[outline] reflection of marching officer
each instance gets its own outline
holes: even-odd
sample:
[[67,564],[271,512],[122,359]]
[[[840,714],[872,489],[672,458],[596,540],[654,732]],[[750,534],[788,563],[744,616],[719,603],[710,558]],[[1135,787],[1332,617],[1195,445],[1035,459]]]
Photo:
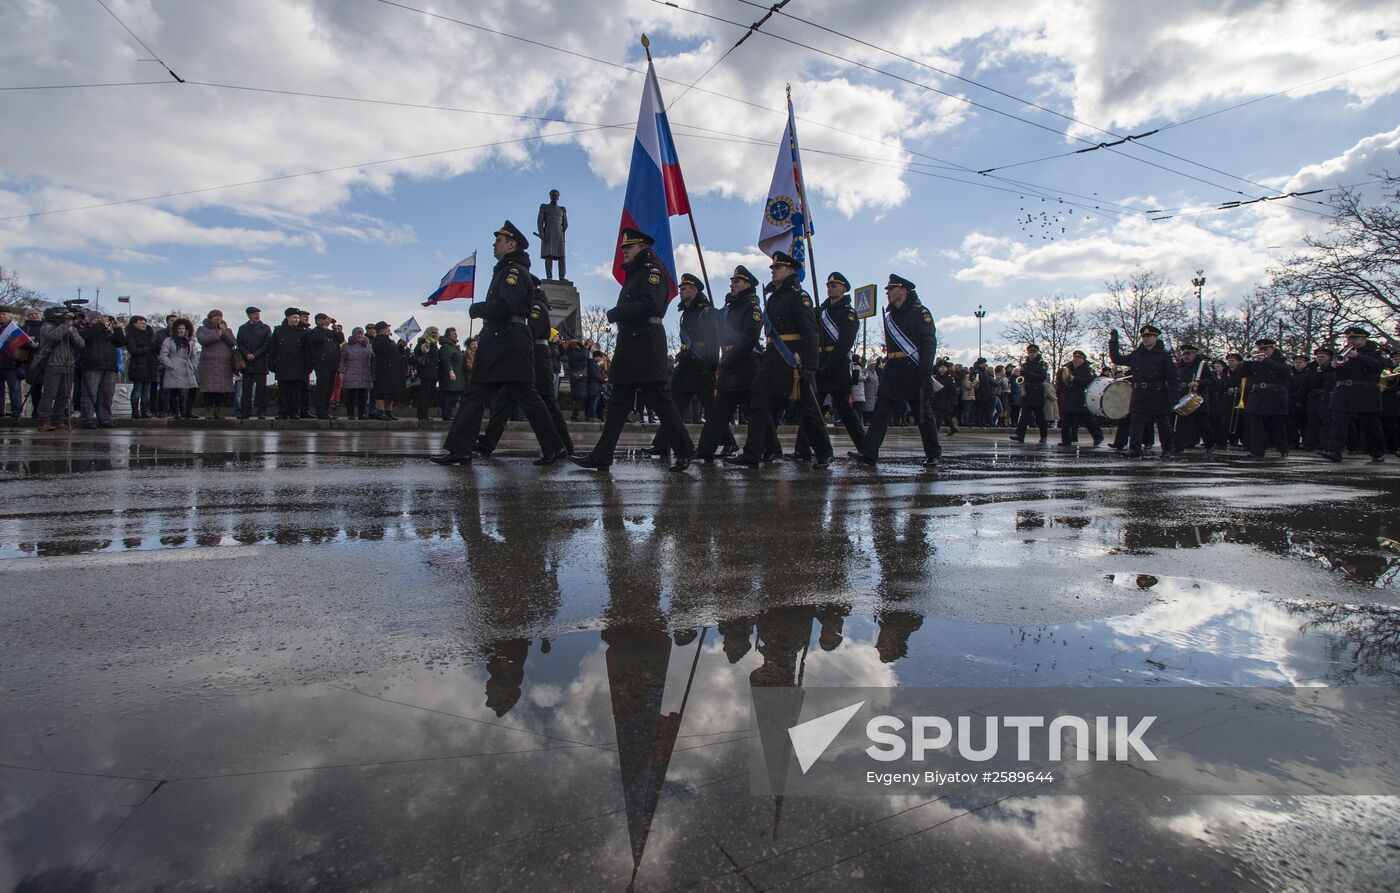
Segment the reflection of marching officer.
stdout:
[[828,467],[832,458],[832,449],[816,396],[816,380],[819,352],[818,327],[810,296],[802,289],[797,274],[798,263],[786,253],[776,252],[772,259],[772,289],[763,316],[768,340],[753,387],[749,426],[744,447],[740,455],[725,457],[725,462],[751,468],[757,467],[777,433],[774,410],[783,398],[797,401],[800,423],[812,444],[815,455],[814,470]]
[[1362,327],[1349,327],[1345,332],[1347,346],[1336,369],[1336,383],[1330,399],[1331,431],[1329,449],[1321,455],[1332,461],[1340,462],[1348,433],[1354,422],[1358,423],[1365,447],[1375,463],[1383,461],[1383,433],[1380,421],[1381,395],[1379,386],[1381,372],[1389,365],[1376,345],[1368,340],[1369,333]]
[[730,290],[723,310],[716,311],[717,337],[721,351],[717,371],[715,396],[708,410],[697,450],[697,458],[707,462],[713,461],[718,444],[727,440],[726,455],[738,446],[729,428],[730,420],[739,406],[748,407],[761,353],[758,345],[762,328],[762,316],[756,292],[758,278],[740,264],[735,269],[730,281]]
[[547,465],[566,455],[564,446],[555,432],[547,408],[534,388],[533,348],[528,322],[534,289],[529,273],[528,241],[509,220],[496,232],[493,250],[497,260],[485,300],[471,304],[470,316],[484,320],[474,360],[472,379],[445,442],[446,453],[431,460],[442,465],[469,465],[487,402],[502,389],[522,408],[544,453],[534,464]]
[[1074,350],[1070,364],[1063,368],[1068,380],[1065,395],[1065,411],[1062,423],[1061,446],[1072,446],[1077,443],[1079,427],[1083,425],[1092,437],[1094,447],[1098,447],[1103,441],[1103,433],[1096,419],[1087,407],[1086,390],[1096,377],[1083,350]]
[[913,406],[925,454],[924,466],[936,465],[941,454],[936,417],[932,405],[932,385],[936,348],[936,330],[931,314],[919,301],[913,282],[891,273],[885,289],[889,300],[884,317],[886,340],[886,365],[880,376],[875,409],[863,448],[849,454],[851,458],[875,465],[891,418],[906,402]]
[[614,449],[639,394],[647,408],[656,414],[677,458],[671,471],[682,471],[689,466],[693,453],[692,441],[671,398],[668,385],[666,335],[661,321],[668,302],[667,274],[660,259],[652,249],[653,237],[631,228],[623,230],[621,242],[625,279],[616,306],[607,312],[608,320],[618,325],[617,342],[609,374],[612,389],[602,432],[590,455],[572,460],[581,467],[598,470],[605,469],[612,465]]
[[[816,382],[817,400],[819,408],[828,395],[831,399],[833,416],[842,422],[856,449],[863,447],[866,432],[859,416],[851,404],[852,379],[850,354],[860,328],[849,295],[851,284],[840,272],[832,272],[828,277],[826,285],[828,297],[817,310],[821,348]],[[799,461],[812,458],[805,429],[799,429],[793,455]]]
[[[705,295],[703,282],[691,273],[680,276],[678,309],[680,313],[679,330],[681,348],[676,359],[671,381],[672,399],[684,421],[697,397],[703,409],[708,414],[712,402],[714,375],[719,353],[718,346],[717,318],[712,305]],[[646,452],[653,457],[664,457],[669,450],[669,439],[665,430],[660,429]]]
[[1152,325],[1143,325],[1140,330],[1140,343],[1131,353],[1121,353],[1118,331],[1113,328],[1110,333],[1109,350],[1110,359],[1117,365],[1129,367],[1133,386],[1130,408],[1130,423],[1129,458],[1142,458],[1143,432],[1154,425],[1161,441],[1163,459],[1170,456],[1173,443],[1170,417],[1179,387],[1177,368],[1171,357],[1159,342],[1160,330]]
[[1276,446],[1284,458],[1288,456],[1289,448],[1286,436],[1286,425],[1291,405],[1291,383],[1294,371],[1276,348],[1274,338],[1262,337],[1255,341],[1257,353],[1241,365],[1241,375],[1249,381],[1247,398],[1244,410],[1249,428],[1247,444],[1253,457],[1263,458],[1268,445]]

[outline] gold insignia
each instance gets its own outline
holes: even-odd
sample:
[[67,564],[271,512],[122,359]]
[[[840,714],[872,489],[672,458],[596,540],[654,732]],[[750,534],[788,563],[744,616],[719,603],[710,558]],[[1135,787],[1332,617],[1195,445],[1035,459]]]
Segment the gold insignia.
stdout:
[[655,285],[661,283],[661,276],[657,273],[654,272],[649,275],[648,280],[650,284]]
[[804,295],[802,302],[804,306],[810,308],[812,307],[812,303],[810,299]]
[[540,313],[538,309],[532,309],[530,316],[533,319],[540,319]]
[[853,311],[848,311],[847,317],[849,321],[855,321],[856,317]]
[[932,322],[931,314],[926,310],[923,313],[923,318],[925,322]]
[[759,311],[754,311],[753,316],[755,322],[762,322],[762,316]]
[[510,272],[507,276],[505,280],[506,284],[511,285],[516,285],[518,282],[518,276],[514,272]]

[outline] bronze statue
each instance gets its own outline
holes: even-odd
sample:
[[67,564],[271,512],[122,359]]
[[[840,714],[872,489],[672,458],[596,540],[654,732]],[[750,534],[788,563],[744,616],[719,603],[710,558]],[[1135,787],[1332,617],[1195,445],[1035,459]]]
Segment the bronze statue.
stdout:
[[566,280],[565,267],[565,232],[568,226],[566,209],[557,203],[561,194],[557,190],[551,190],[549,203],[542,204],[539,209],[536,235],[541,239],[540,256],[544,259],[545,265],[546,279],[553,279],[553,264],[557,259],[559,267],[559,280]]

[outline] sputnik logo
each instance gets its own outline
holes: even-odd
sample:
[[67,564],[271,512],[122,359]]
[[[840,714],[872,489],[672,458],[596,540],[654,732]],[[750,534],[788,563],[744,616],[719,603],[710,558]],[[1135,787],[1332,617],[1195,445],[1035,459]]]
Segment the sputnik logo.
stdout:
[[861,701],[827,714],[798,724],[787,729],[802,773],[805,775],[809,769],[820,757],[865,703]]

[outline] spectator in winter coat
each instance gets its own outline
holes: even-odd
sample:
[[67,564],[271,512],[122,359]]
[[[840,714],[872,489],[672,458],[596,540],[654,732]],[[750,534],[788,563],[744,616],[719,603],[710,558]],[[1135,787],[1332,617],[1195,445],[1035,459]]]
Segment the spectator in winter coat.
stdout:
[[193,326],[189,320],[178,317],[170,327],[170,333],[162,344],[160,355],[160,362],[164,370],[163,387],[169,395],[171,417],[192,419],[203,418],[193,413],[193,396],[198,384],[197,375],[197,362],[195,354],[195,341],[192,335]]
[[464,363],[464,352],[458,343],[457,329],[448,327],[444,332],[438,348],[438,383],[442,398],[442,418],[446,421],[450,421],[466,387],[466,371]]
[[373,392],[376,408],[371,414],[371,418],[386,420],[395,420],[391,410],[405,384],[406,372],[403,355],[392,337],[390,325],[386,322],[380,322],[376,324],[377,335],[372,341],[374,386]]
[[[19,417],[22,400],[17,359],[8,353],[0,352],[0,415],[4,412],[6,397],[9,399],[9,416],[14,419]],[[12,312],[7,308],[0,308],[0,332],[12,322]]]
[[373,348],[362,327],[355,327],[348,341],[340,350],[341,359],[339,369],[342,379],[342,404],[347,408],[347,417],[351,420],[368,418],[368,403],[373,384]]
[[236,338],[238,350],[242,352],[246,365],[242,375],[239,408],[240,419],[255,413],[258,418],[263,418],[266,412],[267,396],[266,378],[268,371],[267,353],[271,346],[272,328],[261,321],[260,308],[250,306],[244,309],[248,320],[238,330]]
[[301,324],[301,311],[296,308],[287,308],[284,315],[284,322],[274,329],[269,345],[268,354],[270,369],[276,377],[279,391],[279,409],[278,418],[283,419],[309,417],[307,397],[307,382],[311,369],[306,330]]
[[419,383],[417,406],[417,417],[421,422],[429,419],[429,408],[435,401],[440,360],[439,333],[435,326],[429,326],[423,333],[411,353],[411,363],[417,372]]
[[40,336],[40,351],[34,361],[41,369],[43,385],[38,417],[45,422],[40,426],[39,431],[69,430],[73,381],[78,351],[84,347],[85,343],[75,320],[71,319],[65,307],[58,307],[45,314]]
[[150,327],[147,318],[138,315],[131,318],[126,329],[126,348],[129,356],[127,374],[132,385],[131,400],[131,415],[133,419],[150,418],[153,411],[152,403],[156,384],[160,375],[159,346],[154,329]]
[[119,361],[119,350],[125,343],[125,334],[113,318],[94,311],[82,333],[86,345],[83,349],[81,360],[81,409],[84,428],[112,427],[111,412]]
[[222,418],[226,407],[231,406],[234,387],[232,359],[237,346],[236,337],[226,324],[221,311],[212,310],[196,332],[196,339],[201,348],[198,363],[198,383],[204,406],[212,409],[213,418]]

